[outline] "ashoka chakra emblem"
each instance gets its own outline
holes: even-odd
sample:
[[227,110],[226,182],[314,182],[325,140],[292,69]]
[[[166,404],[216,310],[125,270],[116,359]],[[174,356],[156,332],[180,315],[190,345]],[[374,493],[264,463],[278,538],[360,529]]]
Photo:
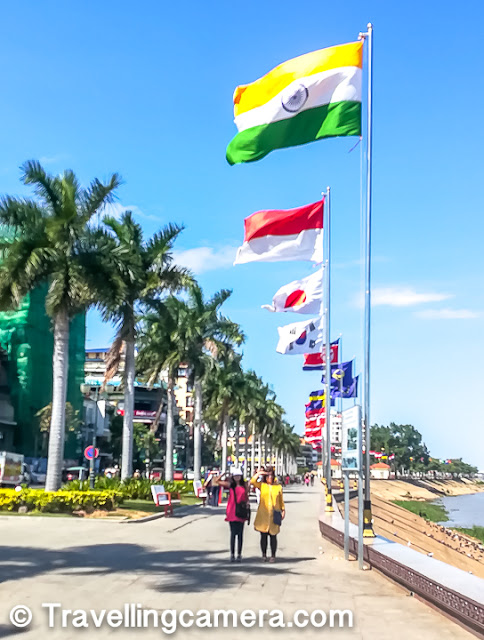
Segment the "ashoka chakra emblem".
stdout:
[[293,113],[299,111],[303,107],[307,100],[309,95],[308,90],[304,85],[301,84],[297,86],[290,88],[284,92],[281,98],[282,105],[285,110]]

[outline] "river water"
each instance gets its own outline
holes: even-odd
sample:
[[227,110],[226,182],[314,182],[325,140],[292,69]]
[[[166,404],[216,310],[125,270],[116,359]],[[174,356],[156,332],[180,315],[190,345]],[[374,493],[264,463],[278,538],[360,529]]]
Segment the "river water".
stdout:
[[443,523],[446,527],[455,527],[472,528],[472,526],[484,526],[484,492],[480,493],[459,496],[445,497],[441,498],[438,502],[442,504],[447,511],[449,520]]

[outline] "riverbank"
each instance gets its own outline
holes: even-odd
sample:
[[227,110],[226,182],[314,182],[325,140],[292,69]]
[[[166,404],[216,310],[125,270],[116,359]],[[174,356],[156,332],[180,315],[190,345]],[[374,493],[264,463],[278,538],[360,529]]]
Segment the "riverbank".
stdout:
[[[372,513],[375,533],[397,543],[410,547],[423,554],[428,555],[484,579],[484,545],[466,534],[437,523],[428,521],[423,517],[396,504],[392,501],[417,501],[422,503],[422,514],[428,505],[427,501],[435,500],[444,495],[462,495],[484,491],[482,485],[457,481],[438,481],[435,486],[427,481],[430,486],[420,486],[412,482],[376,480],[372,482]],[[350,520],[357,525],[357,500],[350,500]],[[344,503],[339,503],[342,511]]]
[[434,500],[439,497],[448,496],[458,496],[484,492],[484,483],[463,479],[458,480],[414,480],[410,481],[396,480],[371,480],[371,487],[372,495],[388,501],[399,500]]

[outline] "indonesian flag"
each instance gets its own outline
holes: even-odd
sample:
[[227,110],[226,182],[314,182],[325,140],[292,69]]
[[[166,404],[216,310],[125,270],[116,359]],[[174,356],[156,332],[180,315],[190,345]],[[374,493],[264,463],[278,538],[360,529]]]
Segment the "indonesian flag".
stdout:
[[320,318],[315,318],[290,324],[278,328],[279,338],[276,350],[279,353],[286,355],[299,355],[304,353],[321,351],[322,341],[323,343],[322,322]]
[[[323,347],[323,352],[307,354],[305,354],[304,359],[303,370],[306,371],[319,370],[323,370],[325,365],[326,357],[324,346]],[[335,343],[331,343],[330,350],[331,360],[331,364],[338,363],[338,341],[333,342]]]
[[281,261],[307,260],[319,263],[323,261],[323,211],[324,199],[318,202],[289,210],[265,210],[257,212],[245,219],[244,223],[245,231],[243,244],[238,250],[234,264],[240,264],[257,261],[275,262]]
[[320,312],[321,301],[323,293],[323,273],[321,269],[307,277],[300,280],[296,280],[280,288],[273,297],[272,305],[264,305],[261,307],[273,312],[284,312],[291,311],[303,314],[316,314]]

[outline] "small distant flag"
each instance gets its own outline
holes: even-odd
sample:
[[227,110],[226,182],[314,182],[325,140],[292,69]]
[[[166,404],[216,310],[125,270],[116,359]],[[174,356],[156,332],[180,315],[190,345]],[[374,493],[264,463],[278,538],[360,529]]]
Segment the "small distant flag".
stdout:
[[322,321],[319,317],[307,320],[290,324],[278,328],[279,339],[276,351],[284,355],[298,355],[310,352],[320,351],[323,340],[322,325]]
[[[336,364],[331,364],[331,387],[334,389],[339,389],[340,386],[345,387],[349,387],[353,382],[353,377],[352,368],[353,360],[345,362]],[[325,384],[325,373],[324,371],[321,381]]]
[[238,249],[234,264],[241,264],[251,262],[268,262],[306,260],[316,262],[323,262],[323,219],[324,197],[321,201],[289,210],[265,210],[256,212],[244,220],[245,229],[243,245]]
[[318,269],[316,272],[307,277],[290,283],[281,287],[276,293],[273,298],[272,305],[264,305],[261,307],[273,312],[284,312],[291,311],[303,314],[315,314],[319,313],[323,291],[323,282],[322,269]]
[[356,376],[352,381],[350,385],[346,387],[342,385],[341,388],[337,387],[331,387],[331,398],[354,398],[358,396],[358,384],[359,376]]
[[[308,371],[323,370],[325,365],[326,357],[324,345],[322,347],[322,352],[307,354],[304,355],[304,359],[303,370]],[[338,363],[338,357],[339,339],[331,344],[330,351],[331,359],[331,363],[334,364]]]

